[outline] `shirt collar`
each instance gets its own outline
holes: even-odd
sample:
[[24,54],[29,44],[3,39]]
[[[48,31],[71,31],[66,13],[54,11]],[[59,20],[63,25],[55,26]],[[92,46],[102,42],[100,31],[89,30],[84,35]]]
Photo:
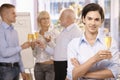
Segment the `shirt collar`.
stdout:
[[104,42],[103,37],[101,33],[101,31],[98,31],[98,33],[97,38],[96,38],[99,42],[104,43],[103,40]]
[[[101,43],[105,43],[102,41],[104,41],[101,34],[100,33],[99,31],[98,34],[96,38],[96,42],[99,41]],[[84,33],[83,33],[80,39],[80,45],[85,42],[87,42],[86,38]]]
[[1,23],[3,27],[3,28],[7,29],[12,30],[14,29],[12,25],[13,24],[9,25],[5,22],[3,20],[2,23]]
[[68,26],[68,27],[63,30],[68,31],[69,31],[76,26],[78,26],[74,23]]

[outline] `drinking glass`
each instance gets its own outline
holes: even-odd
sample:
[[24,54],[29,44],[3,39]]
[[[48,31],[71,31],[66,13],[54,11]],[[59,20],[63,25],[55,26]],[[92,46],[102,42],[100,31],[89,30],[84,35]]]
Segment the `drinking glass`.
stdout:
[[28,40],[30,43],[33,39],[33,34],[28,34]]
[[37,35],[33,34],[32,33],[33,41],[36,40],[36,36]]
[[35,32],[35,38],[38,39],[39,37],[39,32]]
[[33,41],[37,40],[39,37],[39,32],[34,32],[36,33],[32,34]]
[[105,41],[106,49],[109,50],[111,46],[112,38],[110,34],[110,32],[108,32],[107,34],[106,32],[105,39],[104,37]]

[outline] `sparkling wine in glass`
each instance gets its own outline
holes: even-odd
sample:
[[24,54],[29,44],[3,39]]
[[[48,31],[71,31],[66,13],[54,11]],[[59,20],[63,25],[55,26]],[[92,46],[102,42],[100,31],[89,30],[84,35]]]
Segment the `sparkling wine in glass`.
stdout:
[[39,37],[39,32],[35,32],[35,38],[38,39]]
[[105,39],[105,43],[107,50],[109,50],[111,46],[112,38],[110,35],[110,33],[106,33]]
[[39,37],[39,32],[34,32],[36,33],[32,34],[33,38],[33,41],[38,39]]
[[36,40],[36,36],[37,35],[33,34],[32,33],[33,41]]
[[28,40],[30,43],[33,39],[33,34],[28,34]]

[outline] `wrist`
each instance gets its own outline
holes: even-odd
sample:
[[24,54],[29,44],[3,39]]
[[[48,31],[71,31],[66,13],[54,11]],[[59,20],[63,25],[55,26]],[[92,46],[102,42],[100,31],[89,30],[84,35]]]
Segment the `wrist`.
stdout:
[[90,60],[92,64],[95,64],[97,62],[96,58],[92,57]]
[[24,48],[22,44],[21,47],[22,51]]

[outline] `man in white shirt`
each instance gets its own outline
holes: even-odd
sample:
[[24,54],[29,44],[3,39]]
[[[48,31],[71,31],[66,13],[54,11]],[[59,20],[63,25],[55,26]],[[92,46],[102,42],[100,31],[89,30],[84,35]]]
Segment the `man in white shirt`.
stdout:
[[71,41],[68,45],[68,53],[67,51],[68,59],[67,77],[68,80],[101,80],[108,79],[112,78],[112,80],[116,80],[120,72],[120,68],[119,59],[118,48],[115,41],[114,41],[112,37],[112,40],[110,50],[107,50],[105,44],[104,40],[104,36],[103,33],[100,32],[99,29],[102,24],[104,20],[104,14],[103,10],[99,5],[94,3],[91,3],[87,5],[83,8],[82,15],[82,20],[85,25],[85,31],[83,35],[79,38],[77,38]]

